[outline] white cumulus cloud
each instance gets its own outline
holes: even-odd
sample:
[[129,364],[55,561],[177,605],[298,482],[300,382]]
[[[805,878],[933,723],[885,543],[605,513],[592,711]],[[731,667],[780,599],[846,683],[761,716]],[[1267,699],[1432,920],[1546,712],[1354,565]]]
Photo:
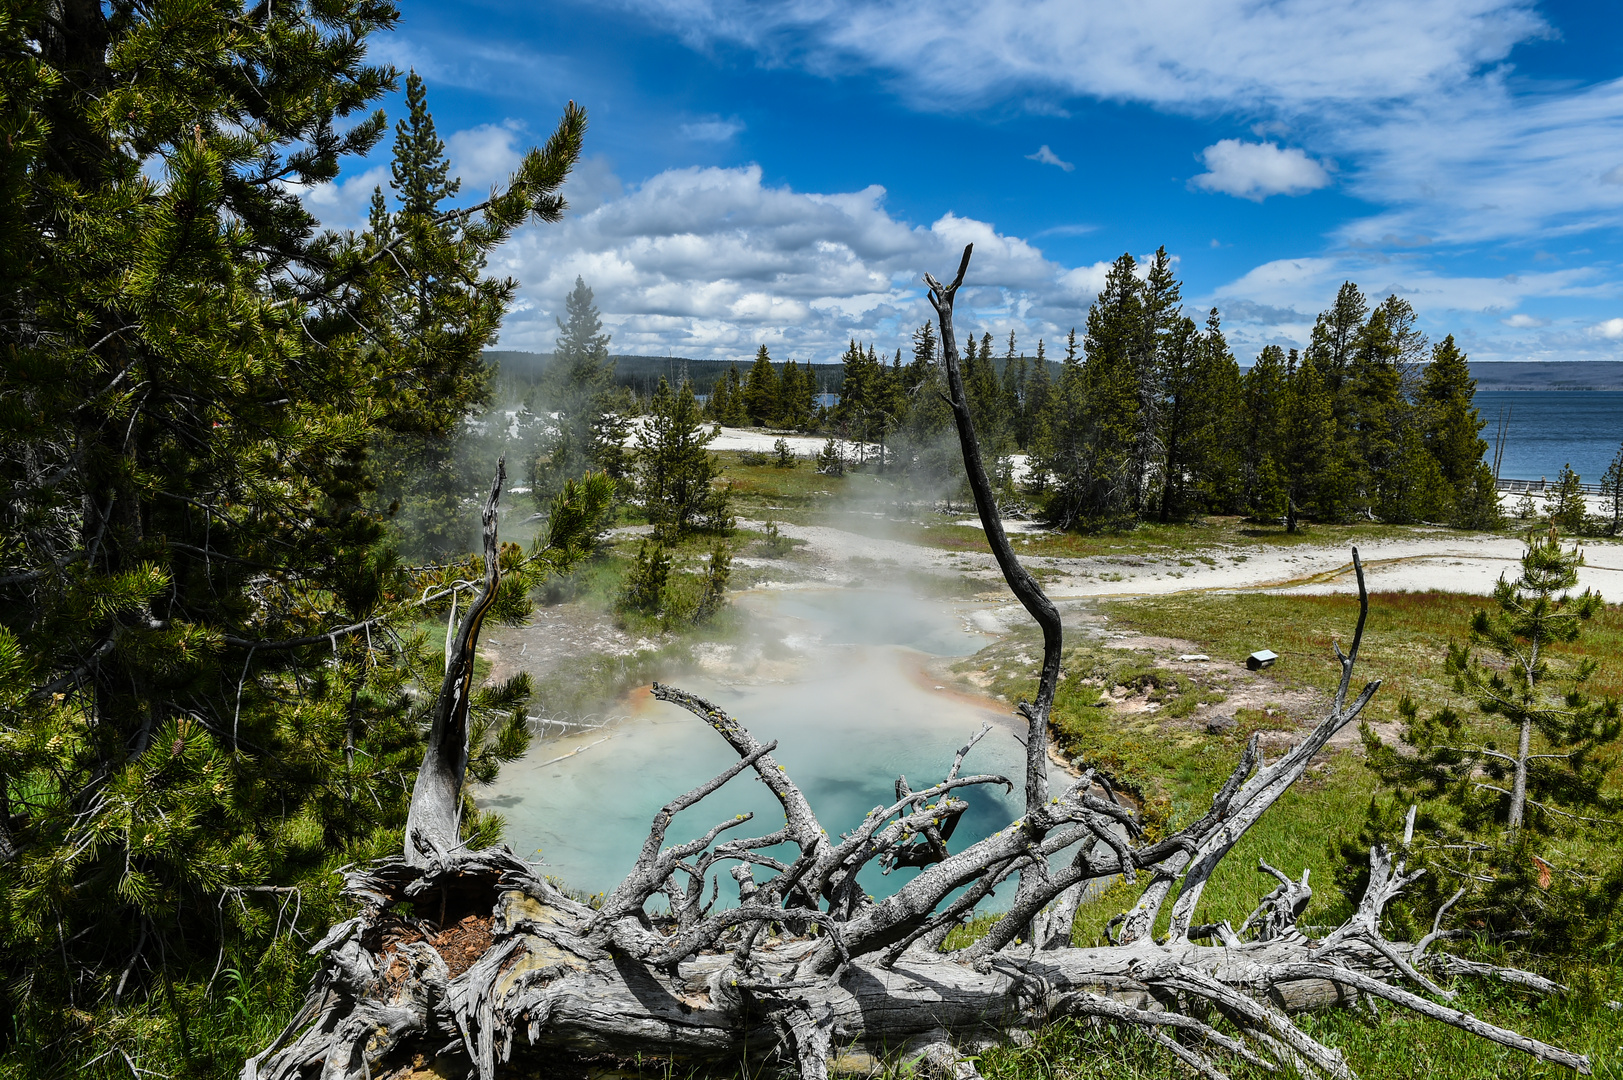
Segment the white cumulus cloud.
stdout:
[[1028,240],[999,232],[993,224],[949,213],[925,225],[898,219],[887,210],[882,186],[844,193],[813,193],[764,184],[760,167],[671,169],[558,224],[525,227],[492,262],[491,270],[523,281],[518,305],[503,326],[503,348],[550,349],[555,335],[553,320],[577,274],[591,286],[617,351],[744,359],[764,342],[777,358],[834,360],[852,336],[894,349],[931,315],[919,280],[923,273],[951,274],[966,243],[975,244],[974,260],[958,306],[960,330],[1004,337],[1012,329],[1029,348],[1040,335],[1055,343],[1072,326],[1080,327],[1109,264],[1072,268],[1052,261]]
[[1542,327],[1549,325],[1550,320],[1523,313],[1518,313],[1500,321],[1506,326],[1516,329],[1526,329]]
[[455,132],[446,139],[447,155],[451,163],[453,175],[460,177],[463,182],[463,193],[481,193],[492,186],[504,183],[519,166],[526,143],[526,135],[522,124],[512,119],[498,123],[486,124]]
[[1027,159],[1041,163],[1056,166],[1067,172],[1074,171],[1075,167],[1073,163],[1062,160],[1047,144],[1043,144],[1036,152],[1026,155]]
[[1208,171],[1192,178],[1190,184],[1202,190],[1223,193],[1259,202],[1271,195],[1299,195],[1327,186],[1330,182],[1329,173],[1323,165],[1296,148],[1281,148],[1274,142],[1251,143],[1232,138],[1221,140],[1203,151],[1201,156]]
[[1601,322],[1592,328],[1591,333],[1595,336],[1610,340],[1623,340],[1623,318],[1614,318]]

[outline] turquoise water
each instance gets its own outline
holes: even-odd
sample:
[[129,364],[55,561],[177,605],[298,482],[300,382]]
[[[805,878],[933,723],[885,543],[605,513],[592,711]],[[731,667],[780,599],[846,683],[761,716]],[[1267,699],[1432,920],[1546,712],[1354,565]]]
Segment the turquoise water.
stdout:
[[[967,789],[970,807],[951,842],[955,851],[998,830],[1018,815],[1024,752],[1013,733],[1019,728],[1007,708],[939,688],[925,668],[931,656],[968,655],[991,640],[966,624],[967,605],[921,599],[903,592],[865,588],[763,590],[743,596],[760,634],[697,670],[670,672],[660,678],[707,698],[743,722],[761,741],[779,740],[774,756],[799,785],[831,835],[854,828],[875,805],[892,803],[898,774],[917,790],[941,779],[961,745],[987,720],[996,725],[966,760],[965,773],[999,773],[1015,782],[1013,795],[1001,787]],[[505,766],[497,783],[479,801],[507,818],[507,841],[519,855],[542,861],[544,871],[590,893],[605,890],[622,880],[646,836],[651,819],[664,803],[724,770],[737,756],[709,726],[677,706],[657,702],[644,691],[607,708],[626,717],[605,731],[538,742],[524,760]],[[676,818],[666,845],[692,839],[739,812],[755,813],[755,820],[723,838],[762,835],[783,826],[782,809],[748,772]],[[918,871],[902,869],[887,877],[871,864],[859,878],[870,895],[888,895]],[[722,900],[736,899],[736,884],[722,877]],[[551,760],[582,746],[590,748],[561,762]]]
[[1509,413],[1506,445],[1500,472],[1501,478],[1529,480],[1548,479],[1553,481],[1568,462],[1586,483],[1598,483],[1623,442],[1623,391],[1478,391],[1474,400],[1486,425],[1481,436],[1491,444],[1486,459],[1492,463],[1492,445],[1502,408]]

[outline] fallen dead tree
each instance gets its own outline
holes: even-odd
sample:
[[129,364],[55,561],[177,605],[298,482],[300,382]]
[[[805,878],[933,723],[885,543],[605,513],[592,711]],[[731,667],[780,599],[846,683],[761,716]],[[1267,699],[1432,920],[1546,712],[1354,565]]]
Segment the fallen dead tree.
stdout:
[[[1420,943],[1388,942],[1380,932],[1382,908],[1417,876],[1377,846],[1364,899],[1347,923],[1315,941],[1296,926],[1312,892],[1307,881],[1261,865],[1278,882],[1240,927],[1194,924],[1199,899],[1221,860],[1378,690],[1375,682],[1350,695],[1369,602],[1355,549],[1361,610],[1329,712],[1299,744],[1267,763],[1254,737],[1203,817],[1172,835],[1151,840],[1103,776],[1088,768],[1062,791],[1049,791],[1046,766],[1049,710],[1058,684],[1061,634],[1057,611],[1014,557],[996,514],[965,403],[952,327],[952,301],[970,262],[968,247],[954,282],[944,286],[928,276],[967,470],[989,541],[1011,588],[1044,631],[1044,658],[1036,701],[1019,707],[1027,723],[1023,814],[997,833],[955,852],[949,845],[969,787],[1016,782],[963,770],[980,732],[965,745],[937,783],[915,791],[899,778],[893,798],[846,835],[829,836],[787,768],[743,726],[707,700],[656,683],[655,696],[698,715],[738,753],[732,767],[661,808],[630,871],[595,910],[568,898],[506,849],[465,851],[457,832],[467,741],[467,699],[480,616],[496,582],[495,487],[485,512],[486,588],[458,634],[414,799],[404,855],[348,872],[346,890],[360,910],[317,944],[324,964],[299,1015],[244,1071],[245,1080],[389,1076],[433,1056],[487,1080],[511,1059],[535,1053],[715,1059],[776,1056],[809,1080],[897,1055],[915,1058],[958,1080],[976,1075],[969,1054],[1009,1033],[1069,1015],[1139,1027],[1200,1075],[1219,1078],[1222,1059],[1296,1068],[1303,1076],[1351,1077],[1346,1061],[1291,1022],[1292,1013],[1374,997],[1587,1074],[1588,1059],[1497,1027],[1454,1007],[1442,979],[1462,974],[1499,979],[1537,994],[1561,989],[1546,979],[1433,952],[1448,907]],[[773,793],[784,819],[764,831],[747,815],[724,817],[696,841],[666,846],[671,821],[747,771]],[[1072,948],[1071,923],[1087,885],[1122,876],[1146,884],[1138,902],[1113,923],[1111,946]],[[998,887],[1013,888],[1008,909],[974,945],[944,954],[945,935]],[[872,862],[919,871],[893,895],[875,902],[857,884],[858,871]],[[721,875],[738,882],[738,906],[717,906]]]

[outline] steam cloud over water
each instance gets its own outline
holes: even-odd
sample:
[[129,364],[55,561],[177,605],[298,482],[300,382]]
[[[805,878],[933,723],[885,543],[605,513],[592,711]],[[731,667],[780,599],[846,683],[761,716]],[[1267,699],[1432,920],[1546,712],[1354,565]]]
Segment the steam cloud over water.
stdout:
[[[896,588],[763,588],[737,598],[753,615],[754,639],[734,646],[717,646],[696,671],[671,673],[661,678],[708,698],[742,721],[761,741],[779,740],[776,754],[832,832],[852,829],[874,806],[891,802],[898,774],[918,789],[942,778],[957,749],[988,719],[997,725],[967,758],[964,772],[999,773],[1016,781],[1012,797],[996,786],[960,791],[970,806],[950,845],[956,850],[995,831],[1018,815],[1023,755],[1008,708],[944,689],[926,672],[930,658],[972,654],[990,639],[967,627],[972,603],[929,600]],[[608,730],[537,742],[524,760],[507,766],[481,803],[505,815],[508,842],[519,855],[544,861],[547,873],[589,893],[617,884],[631,864],[660,805],[720,772],[737,759],[725,742],[701,720],[671,705],[653,701],[644,690],[613,709],[630,715]],[[666,841],[669,845],[695,838],[737,812],[757,815],[738,835],[759,835],[782,826],[782,812],[766,790],[747,772],[678,818]],[[869,894],[887,896],[918,871],[900,869],[887,878],[872,864],[859,877]],[[736,900],[736,885],[724,879],[722,900]],[[553,760],[583,745],[591,748],[561,761]]]

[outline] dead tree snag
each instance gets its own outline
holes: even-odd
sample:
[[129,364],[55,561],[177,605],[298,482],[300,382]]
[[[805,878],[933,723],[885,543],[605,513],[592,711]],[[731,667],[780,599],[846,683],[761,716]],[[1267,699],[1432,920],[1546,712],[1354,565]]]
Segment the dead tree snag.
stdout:
[[[1057,684],[1061,635],[1057,611],[1015,558],[995,513],[964,400],[951,326],[952,302],[969,266],[968,248],[951,286],[926,278],[940,321],[951,397],[977,507],[1006,580],[1044,631],[1044,664],[1036,702],[1020,707],[1028,723],[1024,813],[997,833],[954,852],[950,844],[966,787],[1014,782],[1001,776],[961,774],[975,735],[933,785],[916,791],[899,779],[894,797],[845,835],[830,836],[788,770],[747,729],[710,701],[658,683],[654,695],[703,719],[739,756],[734,766],[661,808],[629,873],[595,911],[566,897],[505,848],[469,852],[458,845],[454,814],[460,798],[456,718],[468,686],[448,673],[413,811],[415,823],[405,856],[349,871],[345,889],[360,909],[316,946],[324,961],[304,1008],[283,1033],[244,1067],[244,1080],[380,1078],[403,1073],[414,1055],[440,1055],[485,1080],[528,1045],[546,1052],[719,1060],[773,1054],[808,1080],[821,1080],[852,1056],[900,1053],[956,1080],[977,1075],[967,1055],[1015,1030],[1074,1015],[1140,1027],[1198,1074],[1216,1078],[1225,1056],[1327,1078],[1352,1076],[1344,1059],[1291,1022],[1291,1014],[1371,996],[1587,1074],[1588,1059],[1492,1025],[1452,1007],[1440,979],[1463,974],[1496,977],[1535,993],[1561,990],[1547,979],[1429,952],[1442,927],[1416,945],[1384,939],[1380,911],[1414,876],[1378,846],[1364,900],[1345,925],[1315,941],[1296,926],[1312,892],[1307,880],[1261,865],[1278,883],[1240,927],[1192,924],[1199,898],[1214,869],[1338,731],[1359,716],[1379,684],[1349,697],[1369,604],[1356,549],[1361,614],[1330,710],[1309,734],[1273,763],[1263,763],[1255,737],[1203,817],[1173,835],[1152,841],[1092,768],[1056,795],[1046,787],[1047,718]],[[695,842],[665,847],[670,821],[748,770],[775,796],[784,821],[760,832],[749,815],[724,817]],[[1122,875],[1147,883],[1136,905],[1118,920],[1114,945],[1072,948],[1071,922],[1085,886]],[[1019,877],[1009,909],[975,945],[943,954],[944,935],[1001,884]],[[865,864],[919,869],[890,897],[873,901],[855,883]],[[454,659],[472,664],[480,607],[467,613]],[[453,928],[488,945],[476,958],[443,945]],[[487,516],[487,596],[494,588],[494,491]],[[737,907],[716,904],[723,873],[739,884]],[[1152,934],[1169,902],[1165,937]]]

